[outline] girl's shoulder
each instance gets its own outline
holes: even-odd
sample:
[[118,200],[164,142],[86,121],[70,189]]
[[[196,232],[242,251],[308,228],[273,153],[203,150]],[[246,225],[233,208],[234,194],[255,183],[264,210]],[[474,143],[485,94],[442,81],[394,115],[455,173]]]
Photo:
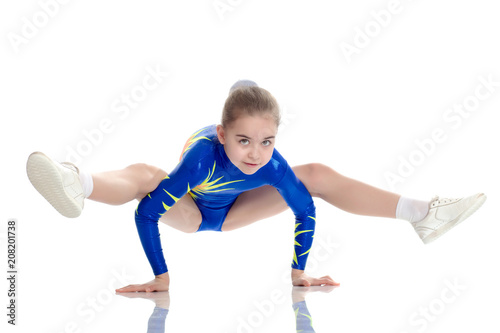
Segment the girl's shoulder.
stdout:
[[216,130],[216,125],[210,125],[198,130],[191,135],[187,140],[182,150],[180,160],[186,159],[193,160],[193,159],[200,160],[210,155],[213,155],[216,147],[219,143]]
[[262,172],[268,177],[271,184],[276,184],[280,182],[283,178],[289,167],[288,163],[284,157],[280,154],[276,148],[274,148],[272,156],[270,161],[263,168]]
[[274,148],[271,161],[272,160],[276,168],[285,169],[288,167],[288,163],[286,159],[280,154],[276,148]]

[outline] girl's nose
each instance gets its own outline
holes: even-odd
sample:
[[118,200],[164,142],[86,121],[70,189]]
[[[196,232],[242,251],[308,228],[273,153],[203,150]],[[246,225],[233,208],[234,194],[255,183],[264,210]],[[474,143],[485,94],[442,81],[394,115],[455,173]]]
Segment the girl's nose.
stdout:
[[259,156],[258,148],[256,147],[254,147],[250,149],[248,154],[249,158],[254,159],[252,160],[257,160]]

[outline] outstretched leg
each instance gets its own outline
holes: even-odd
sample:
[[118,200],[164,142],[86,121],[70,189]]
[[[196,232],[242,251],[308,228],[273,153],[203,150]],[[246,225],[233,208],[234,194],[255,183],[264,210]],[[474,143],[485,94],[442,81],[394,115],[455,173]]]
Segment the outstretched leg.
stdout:
[[[293,171],[306,187],[312,196],[321,198],[338,208],[354,214],[383,217],[395,218],[396,209],[400,195],[383,190],[344,176],[324,165],[314,163],[292,167]],[[222,231],[234,230],[262,219],[276,215],[286,210],[288,206],[277,190],[271,186],[264,186],[241,194],[232,207],[222,227]]]
[[156,188],[161,181],[168,173],[156,167],[146,164],[140,163],[131,165],[121,170],[109,171],[92,174],[93,184],[93,190],[88,199],[112,205],[120,205],[136,199],[141,199]]
[[325,165],[317,163],[312,164],[307,164],[303,172],[297,176],[304,184],[313,196],[321,198],[331,204],[343,210],[354,214],[381,217],[396,218],[396,208],[401,195],[383,190],[342,175]]
[[[341,175],[329,167],[318,163],[314,163],[294,167],[293,171],[302,182],[313,197],[318,197],[341,209],[354,214],[401,219],[410,222],[421,239],[426,244],[433,241],[467,218],[479,208],[486,201],[486,195],[479,193],[468,197],[455,199],[441,199],[437,197],[428,202],[406,198],[394,193],[389,192]],[[233,230],[279,213],[287,209],[287,205],[277,190],[270,186],[266,186],[241,194],[231,209],[222,227],[223,231]]]
[[[40,194],[57,210],[64,216],[74,218],[81,214],[85,197],[91,200],[113,205],[120,205],[136,199],[140,200],[155,189],[167,175],[165,171],[153,166],[142,163],[134,164],[120,170],[97,173],[91,175],[80,170],[71,163],[59,163],[40,152],[35,152],[29,156],[27,163],[27,171],[29,179]],[[195,232],[201,223],[201,213],[189,194],[185,194],[159,221],[183,232]]]

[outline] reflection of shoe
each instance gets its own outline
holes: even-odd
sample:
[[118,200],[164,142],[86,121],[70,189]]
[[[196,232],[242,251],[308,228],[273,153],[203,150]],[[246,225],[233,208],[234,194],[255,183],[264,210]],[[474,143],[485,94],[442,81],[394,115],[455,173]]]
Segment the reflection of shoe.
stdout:
[[81,214],[83,207],[84,196],[82,187],[79,176],[79,171],[77,167],[71,163],[67,162],[59,163],[54,161],[44,154],[40,152],[34,152],[28,157],[27,166],[27,173],[30,181],[36,189],[56,210],[64,216],[73,218],[77,217]]
[[423,220],[411,223],[415,230],[425,244],[429,243],[441,236],[464,220],[477,210],[485,202],[486,196],[482,193],[480,193],[475,195],[464,198],[454,199],[440,199],[436,197],[432,199],[429,205],[429,212]]

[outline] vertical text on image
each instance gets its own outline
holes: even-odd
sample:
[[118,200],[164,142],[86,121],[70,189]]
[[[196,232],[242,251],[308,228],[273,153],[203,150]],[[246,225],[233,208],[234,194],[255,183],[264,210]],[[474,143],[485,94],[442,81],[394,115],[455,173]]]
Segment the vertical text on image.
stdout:
[[18,305],[17,296],[19,292],[18,283],[17,285],[18,277],[18,245],[17,241],[18,237],[18,224],[17,219],[9,219],[7,223],[7,278],[8,284],[7,295],[8,299],[7,312],[8,323],[12,325],[16,325],[18,320]]

